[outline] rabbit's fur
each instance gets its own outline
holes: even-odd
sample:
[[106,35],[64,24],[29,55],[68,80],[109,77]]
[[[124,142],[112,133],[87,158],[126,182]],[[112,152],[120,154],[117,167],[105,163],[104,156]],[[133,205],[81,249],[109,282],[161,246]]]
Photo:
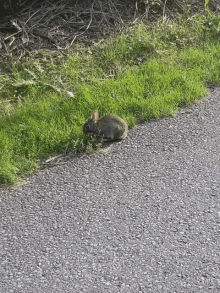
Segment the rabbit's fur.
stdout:
[[124,139],[127,135],[128,127],[126,122],[120,117],[116,115],[111,115],[103,116],[103,117],[99,119],[98,109],[94,109],[91,114],[91,116],[88,120],[84,125],[83,130],[86,133],[91,133],[96,134],[103,137],[105,142],[106,141],[112,141]]

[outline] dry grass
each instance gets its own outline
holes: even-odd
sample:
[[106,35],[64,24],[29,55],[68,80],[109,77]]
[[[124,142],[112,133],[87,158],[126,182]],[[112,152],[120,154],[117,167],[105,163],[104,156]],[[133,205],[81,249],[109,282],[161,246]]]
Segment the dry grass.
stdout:
[[[133,23],[142,20],[155,21],[162,17],[164,20],[168,18],[178,20],[178,13],[186,13],[197,12],[204,9],[204,3],[200,0],[195,1],[191,0],[187,1],[179,0],[148,0],[131,1],[125,0],[101,0],[68,1],[63,0],[57,1],[35,1],[28,4],[26,0],[21,0],[18,14],[14,16],[9,15],[0,21],[0,56],[3,62],[10,60],[14,57],[13,62],[17,62],[18,60],[37,56],[39,50],[59,51],[65,49],[74,47],[77,42],[83,43],[87,45],[91,45],[101,39],[105,39],[113,31],[119,31],[124,24]],[[210,0],[208,6],[212,11],[216,11],[220,5],[220,0]]]

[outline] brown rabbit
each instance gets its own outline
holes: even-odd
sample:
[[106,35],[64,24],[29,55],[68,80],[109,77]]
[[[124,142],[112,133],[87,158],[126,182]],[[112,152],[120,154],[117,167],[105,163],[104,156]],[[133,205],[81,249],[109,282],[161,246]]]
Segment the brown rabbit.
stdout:
[[126,122],[120,117],[116,115],[111,115],[103,116],[103,117],[99,119],[98,109],[94,109],[91,114],[91,116],[88,120],[84,125],[83,130],[86,133],[91,133],[99,135],[103,137],[105,142],[106,141],[112,141],[124,139],[127,135],[128,127]]

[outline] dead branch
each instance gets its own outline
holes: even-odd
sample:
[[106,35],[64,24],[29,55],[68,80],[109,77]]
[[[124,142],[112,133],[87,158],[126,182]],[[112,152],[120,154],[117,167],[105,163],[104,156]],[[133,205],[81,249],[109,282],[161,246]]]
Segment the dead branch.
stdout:
[[[0,57],[5,60],[13,56],[17,56],[19,60],[24,56],[37,54],[38,49],[56,50],[63,48],[69,48],[78,42],[84,42],[89,45],[101,39],[105,38],[114,30],[125,24],[134,23],[141,19],[153,21],[159,17],[164,19],[167,17],[177,19],[177,13],[183,12],[185,6],[188,2],[192,4],[191,9],[196,12],[204,6],[201,1],[190,0],[186,2],[186,0],[160,0],[156,1],[138,0],[95,0],[92,2],[88,0],[73,1],[61,0],[57,2],[50,0],[45,1],[40,4],[36,0],[28,5],[27,0],[23,0],[19,14],[14,18],[7,17],[4,22],[0,21]],[[216,1],[216,4],[219,0],[210,0],[212,4]]]

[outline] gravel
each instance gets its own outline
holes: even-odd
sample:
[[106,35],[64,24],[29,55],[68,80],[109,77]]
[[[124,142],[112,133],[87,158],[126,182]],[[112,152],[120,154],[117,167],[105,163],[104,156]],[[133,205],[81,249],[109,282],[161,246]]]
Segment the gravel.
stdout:
[[130,130],[128,136],[124,141],[111,144],[106,153],[98,153],[72,158],[68,162],[44,169],[27,179],[25,185],[9,190],[0,189],[0,211],[1,215],[0,230],[0,292],[5,293],[84,292],[95,293],[118,292],[123,293],[164,292],[220,292],[220,114],[220,88],[214,88],[208,98],[200,104],[182,108],[176,117],[169,117],[159,120],[153,120]]

